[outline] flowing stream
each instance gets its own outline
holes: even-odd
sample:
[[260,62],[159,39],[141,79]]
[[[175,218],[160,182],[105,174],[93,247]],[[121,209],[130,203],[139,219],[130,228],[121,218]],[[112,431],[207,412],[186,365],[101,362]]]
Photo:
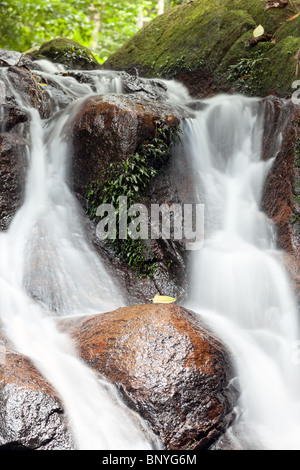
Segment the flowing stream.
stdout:
[[[300,383],[298,370],[292,360],[292,344],[300,338],[296,304],[276,248],[274,229],[271,222],[259,209],[264,182],[274,160],[261,161],[264,107],[260,100],[236,96],[220,95],[205,101],[203,110],[196,112],[196,118],[184,121],[182,142],[175,153],[183,152],[193,161],[197,202],[205,203],[205,248],[194,252],[190,272],[191,297],[187,305],[208,322],[232,350],[241,382],[242,393],[239,406],[242,411],[236,428],[247,435],[247,446],[272,449],[300,449],[300,407],[297,393]],[[111,278],[107,268],[92,250],[86,239],[77,203],[66,182],[68,151],[64,129],[88,94],[122,93],[122,80],[118,74],[107,72],[88,73],[93,85],[78,83],[74,78],[57,75],[59,68],[43,61],[38,64],[44,76],[59,84],[74,101],[63,111],[56,109],[55,119],[42,120],[36,110],[29,108],[9,82],[5,69],[1,69],[1,78],[30,119],[28,152],[29,164],[24,203],[14,218],[7,232],[0,234],[0,273],[1,325],[17,350],[29,357],[57,391],[62,400],[77,449],[143,449],[160,448],[160,444],[141,420],[127,409],[113,387],[96,376],[77,356],[68,337],[59,331],[55,322],[57,316],[80,315],[109,311],[125,304],[115,279]],[[183,85],[167,81],[169,103],[183,104],[191,100]],[[282,140],[278,134],[278,149]],[[240,442],[238,431],[234,437]]]
[[[285,272],[280,263],[280,254],[276,249],[274,228],[271,222],[259,209],[265,180],[276,155],[276,151],[271,160],[265,161],[261,160],[264,117],[264,105],[262,101],[238,96],[221,95],[206,100],[204,109],[198,112],[196,119],[185,122],[182,149],[192,160],[195,176],[195,188],[197,201],[205,204],[205,240],[203,249],[193,252],[190,280],[191,297],[187,305],[199,314],[229,346],[235,358],[242,391],[240,407],[243,412],[237,427],[237,441],[239,441],[239,432],[247,436],[247,446],[251,448],[280,449],[300,449],[300,431],[299,368],[293,361],[293,346],[299,338],[298,310]],[[277,140],[277,152],[280,148],[281,137],[279,133],[273,137]]]
[[[26,110],[30,121],[28,154],[29,164],[24,203],[15,216],[7,232],[0,234],[0,279],[1,323],[6,335],[18,351],[29,357],[59,394],[69,421],[76,449],[93,450],[132,449],[144,449],[159,448],[160,444],[140,418],[126,408],[113,386],[102,380],[79,359],[68,337],[60,332],[55,322],[56,316],[81,315],[110,311],[125,304],[116,281],[111,278],[108,270],[86,241],[77,203],[66,182],[66,174],[68,150],[64,134],[64,126],[77,110],[83,96],[93,93],[92,89],[75,81],[54,76],[56,80],[60,80],[78,99],[63,111],[48,121],[42,121],[37,110],[28,107],[10,83],[4,69],[1,69],[1,78],[13,94],[19,105]],[[109,77],[98,74],[95,78],[97,93],[117,91],[118,77]]]

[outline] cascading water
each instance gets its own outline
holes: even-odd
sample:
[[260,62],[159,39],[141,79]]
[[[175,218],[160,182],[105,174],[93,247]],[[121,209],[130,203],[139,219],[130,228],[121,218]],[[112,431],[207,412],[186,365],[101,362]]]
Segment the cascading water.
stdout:
[[[76,111],[81,96],[93,93],[89,87],[78,85],[76,91],[79,100],[72,104],[55,119],[43,122],[35,109],[28,108],[9,81],[3,69],[0,77],[13,94],[18,103],[27,113],[30,121],[29,140],[29,166],[24,204],[14,218],[7,232],[0,234],[0,272],[1,324],[6,335],[18,351],[29,357],[59,394],[69,421],[76,449],[149,449],[161,446],[142,421],[127,409],[112,386],[98,378],[77,356],[68,337],[59,332],[54,316],[62,315],[96,313],[110,310],[125,304],[114,279],[112,280],[106,268],[86,242],[76,202],[66,183],[66,160],[68,151],[64,136],[64,126]],[[98,94],[103,83],[103,90],[107,91],[109,79],[99,77],[97,88]],[[113,77],[111,91],[115,91],[117,77]]]
[[[187,306],[204,318],[230,347],[235,357],[241,382],[242,392],[240,403],[243,413],[237,426],[241,433],[247,433],[247,444],[248,448],[283,449],[300,449],[300,428],[299,371],[292,360],[292,345],[299,337],[298,313],[286,273],[280,263],[280,254],[276,251],[274,243],[274,232],[271,221],[259,210],[265,178],[274,160],[261,161],[264,107],[262,101],[238,96],[220,95],[205,101],[204,109],[197,112],[197,118],[185,121],[181,150],[193,161],[197,202],[205,204],[205,240],[203,249],[193,253],[190,275],[191,298]],[[279,150],[281,135],[274,136],[278,141]]]
[[[183,122],[184,133],[180,149],[193,161],[197,202],[205,203],[205,245],[199,252],[194,251],[190,274],[191,298],[187,306],[200,314],[230,347],[235,357],[243,391],[240,402],[243,413],[236,426],[239,434],[247,435],[246,446],[275,449],[299,449],[300,419],[300,406],[297,395],[300,379],[291,358],[291,344],[300,337],[296,305],[285,273],[280,263],[280,254],[276,251],[272,224],[259,208],[265,178],[274,160],[261,161],[263,129],[263,104],[260,100],[221,95],[205,101],[194,119]],[[86,241],[77,204],[66,183],[66,159],[68,152],[64,134],[65,127],[87,95],[122,91],[122,80],[116,72],[89,72],[87,83],[80,83],[72,77],[56,74],[65,70],[45,61],[37,61],[37,67],[49,81],[58,85],[73,102],[62,112],[57,105],[55,119],[42,121],[36,110],[27,107],[9,81],[2,68],[0,86],[5,83],[10,89],[18,103],[30,116],[30,124],[28,153],[30,162],[24,204],[14,218],[8,231],[0,234],[0,272],[1,326],[17,350],[29,357],[59,393],[69,420],[76,449],[148,449],[161,447],[142,421],[125,407],[112,386],[98,379],[94,373],[79,360],[68,337],[59,331],[55,322],[56,316],[95,313],[111,310],[124,304],[115,280],[111,279],[105,266],[93,252]],[[168,87],[167,102],[182,104],[192,101],[185,88],[174,81],[165,83]],[[53,103],[57,102],[53,87]]]

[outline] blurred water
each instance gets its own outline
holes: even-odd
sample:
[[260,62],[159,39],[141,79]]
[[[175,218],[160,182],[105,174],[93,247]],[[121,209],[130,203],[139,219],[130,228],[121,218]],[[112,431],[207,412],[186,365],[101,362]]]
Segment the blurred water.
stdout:
[[[287,275],[280,263],[280,255],[276,250],[273,224],[259,209],[264,182],[276,155],[269,161],[261,161],[264,115],[264,104],[259,100],[236,96],[220,95],[205,101],[207,107],[197,113],[197,118],[185,122],[182,149],[192,160],[195,176],[196,200],[205,204],[205,241],[203,249],[193,253],[190,274],[191,298],[187,306],[198,312],[230,347],[234,355],[243,390],[240,406],[243,411],[240,425],[248,429],[248,443],[250,447],[273,449],[300,449],[299,367],[292,360],[293,343],[299,338],[298,311]],[[280,149],[281,137],[279,132],[274,138]]]

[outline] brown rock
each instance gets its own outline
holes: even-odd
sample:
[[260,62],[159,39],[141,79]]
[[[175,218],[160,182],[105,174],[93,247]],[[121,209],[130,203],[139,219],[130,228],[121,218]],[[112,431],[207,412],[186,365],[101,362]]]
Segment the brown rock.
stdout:
[[[293,223],[293,215],[299,213],[300,205],[296,202],[295,197],[298,194],[296,189],[300,180],[300,171],[295,162],[295,152],[294,148],[296,140],[299,135],[299,125],[300,119],[299,106],[294,105],[291,101],[284,103],[280,99],[272,97],[267,103],[265,118],[265,129],[263,155],[263,159],[275,158],[264,187],[262,202],[262,210],[273,220],[276,227],[278,248],[284,250],[283,262],[291,278],[292,283],[296,291],[296,295],[300,298],[300,226],[299,222]],[[275,137],[282,133],[282,141],[279,147]]]
[[[95,181],[103,182],[105,172],[111,162],[119,162],[136,152],[143,143],[152,143],[156,133],[156,121],[165,116],[165,122],[170,127],[176,127],[180,122],[180,118],[187,116],[188,112],[180,108],[171,106],[148,97],[145,91],[148,85],[144,85],[144,91],[118,96],[114,95],[98,96],[87,98],[69,125],[67,131],[73,144],[72,175],[72,185],[85,210],[87,206],[86,198],[89,184]],[[156,255],[159,267],[155,270],[158,274],[157,278],[145,282],[136,278],[136,274],[128,272],[128,267],[125,263],[116,261],[116,256],[105,243],[101,242],[91,235],[97,249],[101,251],[102,255],[106,256],[129,294],[129,302],[134,304],[140,302],[144,303],[151,293],[166,292],[170,295],[181,295],[186,287],[186,282],[184,278],[184,264],[181,253],[181,249],[178,244],[170,243],[150,242],[149,253]],[[156,162],[148,162],[163,172],[163,176],[160,180],[164,195],[159,191],[159,203],[165,200],[160,197],[168,197],[167,203],[178,202],[173,197],[175,192],[168,176],[161,168],[163,164],[159,158]],[[147,194],[148,203],[154,202],[154,198]],[[137,295],[131,290],[138,283]],[[170,276],[168,265],[172,264],[173,271]],[[170,189],[170,194],[166,195],[166,186]],[[131,86],[139,84],[130,82]],[[170,283],[170,278],[176,281]]]
[[75,192],[82,197],[86,196],[87,186],[93,181],[104,179],[103,170],[107,169],[110,163],[121,161],[136,151],[140,145],[151,141],[155,136],[155,121],[159,119],[164,115],[168,117],[168,126],[173,127],[178,125],[181,117],[179,111],[168,105],[146,97],[138,94],[95,96],[87,98],[71,123],[68,131],[72,140],[73,148],[72,175]]
[[8,78],[21,96],[26,106],[32,107],[38,110],[42,118],[46,118],[50,117],[52,107],[50,98],[47,92],[44,88],[39,85],[38,77],[32,74],[27,68],[23,67],[16,66],[12,66],[8,68]]
[[0,382],[0,450],[72,450],[73,445],[71,436],[66,424],[61,402],[52,387],[41,375],[27,358],[5,346],[1,341]]
[[21,205],[23,200],[27,161],[26,157],[25,142],[21,139],[9,134],[0,134],[0,228],[3,230],[7,229],[10,222],[14,214]]
[[226,348],[196,317],[192,312],[175,305],[150,304],[121,308],[112,312],[79,320],[69,331],[76,343],[80,355],[85,362],[117,386],[129,406],[147,420],[151,428],[160,438],[167,449],[206,449],[223,433],[232,421],[234,416],[233,409],[236,403],[237,391],[230,384],[235,375],[229,353]]

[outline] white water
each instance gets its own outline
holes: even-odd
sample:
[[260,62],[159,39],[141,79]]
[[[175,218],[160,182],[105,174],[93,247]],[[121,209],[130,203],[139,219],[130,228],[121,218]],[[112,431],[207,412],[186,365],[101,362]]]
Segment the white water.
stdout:
[[[194,161],[198,202],[205,202],[206,236],[204,249],[195,254],[190,273],[192,297],[188,306],[199,313],[227,343],[234,354],[243,392],[240,403],[243,414],[237,426],[243,432],[247,430],[247,444],[251,447],[274,449],[300,449],[299,368],[292,363],[292,341],[300,339],[296,308],[292,292],[276,251],[272,224],[259,210],[263,183],[273,161],[260,162],[263,118],[259,101],[238,97],[219,96],[206,101],[207,108],[197,113],[196,119],[186,121],[184,125],[183,149]],[[68,151],[64,138],[64,127],[76,111],[79,102],[71,105],[52,122],[42,122],[35,110],[27,109],[31,121],[28,152],[30,160],[25,202],[15,217],[8,232],[0,234],[0,312],[2,325],[16,348],[29,357],[58,391],[70,422],[77,449],[150,449],[152,445],[160,447],[145,425],[125,408],[115,391],[109,384],[99,381],[95,374],[79,360],[67,336],[58,331],[54,319],[59,315],[98,313],[124,304],[115,280],[110,278],[108,271],[86,242],[77,204],[66,183],[66,160]],[[40,63],[46,77],[59,84],[69,96],[80,98],[93,93],[121,92],[122,84],[118,74],[100,72],[93,74],[93,86],[79,83],[73,78],[53,74],[64,70],[53,68],[47,63]],[[178,104],[191,101],[184,87],[173,82],[166,82],[169,88],[168,101]],[[16,100],[25,107],[15,90]]]
[[[0,234],[0,307],[1,323],[6,335],[18,351],[29,357],[59,394],[69,421],[76,449],[97,449],[149,449],[160,446],[145,424],[123,404],[114,387],[102,380],[78,358],[71,342],[66,335],[59,332],[54,319],[58,315],[90,314],[108,311],[124,305],[116,280],[111,278],[107,269],[86,241],[77,204],[66,183],[66,172],[68,149],[64,139],[64,126],[77,110],[78,101],[71,105],[55,119],[49,122],[42,122],[37,111],[26,107],[16,90],[10,89],[18,102],[27,112],[30,120],[29,145],[28,149],[29,165],[24,203],[14,218],[7,232]],[[4,69],[1,77],[10,88]],[[77,92],[79,97],[87,91],[84,86]]]
[[[237,96],[222,95],[206,100],[206,109],[197,112],[197,118],[186,122],[184,127],[183,150],[193,161],[196,183],[197,201],[205,204],[205,241],[203,249],[193,253],[190,280],[191,298],[187,306],[194,310],[208,323],[230,347],[234,355],[243,393],[239,402],[243,413],[237,428],[237,434],[247,432],[246,439],[248,448],[281,449],[300,449],[300,434],[299,365],[293,363],[292,356],[294,341],[300,340],[299,331],[298,312],[286,273],[280,263],[280,254],[276,251],[274,243],[274,230],[270,221],[259,209],[264,181],[273,161],[261,162],[263,127],[263,105],[258,100]],[[274,136],[280,146],[281,136]]]

